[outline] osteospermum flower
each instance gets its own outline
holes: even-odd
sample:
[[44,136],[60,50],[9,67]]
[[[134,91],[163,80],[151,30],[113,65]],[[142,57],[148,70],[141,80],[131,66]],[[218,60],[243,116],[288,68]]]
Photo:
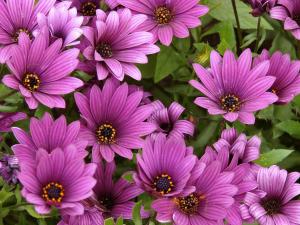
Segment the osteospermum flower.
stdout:
[[180,38],[185,38],[189,36],[189,28],[193,28],[198,27],[201,23],[199,17],[204,15],[209,11],[208,6],[200,5],[198,0],[162,0],[158,1],[152,0],[147,1],[141,0],[118,0],[119,4],[120,4],[134,11],[134,12],[143,14],[147,15],[148,19],[142,24],[141,29],[149,31],[154,34],[154,41],[160,40],[163,45],[170,45],[172,41],[173,36]]
[[155,110],[151,116],[151,117],[147,120],[152,123],[156,126],[156,131],[154,132],[162,132],[167,134],[170,136],[184,137],[184,133],[192,136],[194,132],[194,125],[190,122],[186,120],[180,120],[179,118],[185,109],[185,108],[176,102],[173,102],[167,109],[160,101],[156,101],[152,104],[155,108]]
[[65,116],[62,116],[56,120],[53,120],[52,116],[48,113],[44,113],[46,114],[39,120],[35,118],[31,118],[29,127],[30,129],[30,135],[21,129],[16,127],[12,128],[13,133],[17,140],[18,140],[19,144],[12,146],[14,152],[20,161],[20,164],[30,164],[34,165],[36,154],[39,149],[43,149],[50,153],[53,149],[59,148],[64,150],[71,146],[75,147],[78,151],[78,155],[83,158],[86,154],[85,149],[87,145],[87,141],[79,139],[80,123],[78,120],[68,125]]
[[88,20],[88,19],[96,15],[96,10],[100,8],[100,1],[98,0],[72,0],[72,6],[76,7],[78,11],[81,15],[85,16],[86,20],[87,22]]
[[254,136],[247,140],[247,136],[243,133],[239,134],[237,130],[234,128],[230,128],[222,131],[221,137],[217,142],[213,144],[214,149],[218,152],[224,148],[228,148],[233,159],[235,159],[237,163],[238,162],[243,163],[247,163],[252,162],[258,159],[260,155],[260,149],[261,141],[259,137],[255,136]]
[[159,197],[163,196],[168,197],[177,195],[181,193],[188,194],[194,191],[195,187],[186,184],[191,175],[192,170],[196,162],[196,156],[190,153],[185,144],[183,138],[179,138],[171,137],[167,139],[165,135],[160,134],[155,137],[148,137],[143,148],[142,155],[137,155],[138,172],[134,174],[134,179],[139,187],[140,187],[151,194]]
[[278,0],[246,0],[250,3],[253,10],[252,13],[253,16],[260,16],[264,13],[266,12],[269,13],[270,11],[275,5],[277,1]]
[[76,45],[80,43],[79,38],[83,32],[81,28],[83,21],[83,16],[77,16],[77,10],[75,7],[69,8],[72,2],[63,2],[58,4],[50,10],[48,16],[39,12],[38,17],[38,25],[41,30],[45,29],[45,28],[49,30],[52,40],[55,40],[59,38],[63,38],[63,47],[66,47]]
[[12,57],[7,64],[11,72],[11,74],[4,76],[3,81],[4,84],[9,87],[19,91],[24,97],[30,109],[36,109],[40,103],[51,108],[55,107],[60,108],[65,108],[65,102],[61,95],[72,93],[77,88],[83,85],[83,82],[79,79],[68,76],[76,69],[78,62],[77,57],[79,54],[79,49],[71,49],[61,52],[62,43],[61,38],[49,46],[48,37],[42,33],[31,43],[29,37],[22,33],[19,38],[19,44],[14,48]]
[[195,80],[191,80],[190,84],[204,94],[206,96],[196,98],[195,103],[199,106],[208,109],[209,114],[216,115],[223,115],[223,118],[231,122],[238,120],[243,123],[248,124],[254,124],[255,120],[254,112],[265,108],[278,100],[277,96],[275,94],[268,92],[275,80],[275,77],[270,76],[266,76],[269,68],[269,62],[267,61],[263,62],[252,68],[252,56],[251,51],[248,49],[243,52],[241,56],[236,60],[233,52],[227,50],[222,58],[216,51],[212,51],[211,56],[211,69],[207,70],[198,64],[194,64],[194,68],[201,83]]
[[260,56],[256,57],[254,61],[254,66],[265,60],[270,60],[270,66],[269,70],[267,74],[276,77],[276,79],[269,91],[270,91],[278,96],[277,102],[282,104],[288,103],[293,100],[294,97],[300,93],[300,61],[293,61],[290,59],[290,55],[286,54],[282,54],[281,52],[275,52],[272,56],[267,50],[263,50],[262,54]]
[[4,155],[4,156],[0,158],[0,176],[6,183],[11,184],[16,184],[18,183],[18,179],[19,165],[19,161],[16,156],[12,155]]
[[[113,174],[115,171],[116,167],[114,162],[104,164],[99,162],[95,177],[97,183],[94,189],[95,196],[98,201],[98,205],[103,211],[103,216],[105,219],[111,217],[116,219],[121,216],[125,219],[132,219],[132,211],[135,204],[134,199],[138,196],[144,191],[134,184],[129,182],[123,178],[121,178],[115,182],[113,180]],[[148,213],[141,209],[141,215],[143,218],[148,216]]]
[[284,22],[284,29],[291,32],[291,33],[296,39],[300,40],[300,6],[299,1],[282,0],[278,0],[278,4],[270,10],[270,14],[272,18],[279,20]]
[[33,33],[37,27],[37,14],[40,13],[47,14],[51,7],[55,4],[56,0],[39,0],[35,6],[35,0],[0,0],[0,45],[3,45],[0,48],[0,63],[5,63],[7,59],[11,56],[12,48],[18,41],[20,33],[25,33],[31,38],[33,37]]
[[137,80],[141,80],[141,71],[134,65],[135,63],[144,64],[148,62],[146,55],[159,52],[159,48],[151,42],[153,36],[150,32],[141,31],[139,27],[148,18],[143,15],[132,15],[129,9],[124,9],[120,11],[112,11],[107,14],[101,10],[97,10],[97,18],[94,22],[92,27],[84,27],[84,35],[87,39],[82,42],[87,42],[88,47],[83,50],[83,54],[87,60],[93,61],[94,65],[97,70],[97,76],[99,80],[105,79],[110,73],[119,80],[123,80],[125,74],[128,75]]
[[0,132],[9,132],[11,129],[11,127],[13,124],[14,123],[21,120],[26,119],[27,115],[26,114],[21,112],[13,113],[6,113],[0,112]]
[[84,206],[79,202],[93,195],[92,189],[95,185],[96,181],[93,177],[96,168],[96,164],[86,164],[82,158],[77,157],[77,153],[76,149],[70,149],[67,151],[63,151],[58,148],[49,153],[42,149],[38,151],[38,156],[34,165],[35,169],[22,169],[22,167],[18,177],[23,187],[22,194],[28,202],[34,204],[36,211],[41,214],[47,214],[51,211],[51,207],[55,207],[61,210],[61,214],[76,215],[80,215],[84,213]]
[[144,140],[140,138],[153,132],[155,128],[153,124],[144,121],[149,117],[153,110],[152,105],[147,105],[139,106],[143,98],[143,91],[136,91],[129,94],[128,90],[128,86],[126,83],[120,84],[112,79],[107,79],[102,89],[102,91],[96,84],[91,88],[86,95],[79,93],[75,93],[75,100],[84,121],[82,125],[80,136],[83,140],[87,140],[93,149],[94,158],[99,160],[101,155],[108,163],[114,159],[115,153],[123,157],[131,159],[133,156],[132,149],[138,149],[143,146]]
[[227,216],[227,209],[231,207],[234,202],[233,196],[237,193],[238,190],[236,186],[231,183],[234,177],[234,173],[230,172],[221,172],[221,162],[215,161],[209,165],[202,164],[192,175],[196,189],[195,191],[188,195],[177,196],[173,198],[163,198],[155,200],[152,204],[152,207],[157,213],[156,219],[161,223],[172,222],[176,225],[194,225],[198,224],[213,225],[218,224]]
[[278,166],[272,166],[269,168],[261,168],[258,172],[257,179],[259,192],[255,193],[251,192],[247,193],[244,202],[247,207],[249,211],[248,216],[244,209],[243,211],[243,215],[248,217],[251,216],[261,225],[278,224],[300,224],[300,200],[297,200],[300,193],[300,184],[296,183],[300,177],[300,173],[297,172],[289,173],[285,170],[281,170]]

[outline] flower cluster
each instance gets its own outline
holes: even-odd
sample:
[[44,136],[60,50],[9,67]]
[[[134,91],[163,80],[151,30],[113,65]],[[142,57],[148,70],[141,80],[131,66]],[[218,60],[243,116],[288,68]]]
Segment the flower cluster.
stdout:
[[[151,198],[151,203],[141,207],[140,218],[145,219],[151,217],[162,223],[171,223],[177,225],[238,225],[256,221],[261,225],[300,225],[300,184],[296,183],[300,176],[298,172],[289,173],[275,165],[265,169],[256,163],[260,156],[262,138],[255,135],[248,136],[235,128],[235,121],[241,122],[244,126],[255,124],[255,113],[273,104],[289,104],[300,92],[300,62],[278,51],[272,54],[266,50],[254,57],[250,49],[246,49],[237,58],[232,50],[226,50],[223,56],[214,49],[210,54],[210,68],[197,64],[192,65],[197,77],[184,80],[196,97],[195,104],[207,110],[214,120],[222,121],[214,115],[222,115],[226,130],[223,126],[217,140],[206,147],[202,156],[198,146],[194,149],[190,140],[199,130],[190,107],[184,107],[179,103],[182,99],[175,97],[176,101],[154,100],[153,96],[142,87],[131,83],[142,80],[142,69],[136,64],[147,64],[149,55],[158,53],[161,45],[170,46],[174,36],[179,39],[188,37],[191,29],[201,25],[200,17],[208,13],[208,7],[200,4],[198,0],[71,0],[67,1],[41,0],[0,0],[0,63],[6,63],[9,72],[2,79],[3,84],[19,93],[30,110],[30,118],[24,126],[13,126],[14,122],[28,118],[24,112],[0,113],[0,132],[12,132],[17,143],[11,144],[13,155],[4,154],[0,159],[0,176],[10,185],[20,184],[22,196],[31,204],[39,214],[49,214],[53,208],[57,209],[61,219],[58,225],[104,225],[107,218],[132,220],[134,206],[142,194]],[[299,39],[300,4],[296,1],[278,0],[250,0],[254,16],[259,16],[265,12],[270,13],[272,17],[285,21],[285,28]],[[119,164],[125,164],[131,170],[121,174],[117,170]],[[195,106],[197,112],[206,113]]]

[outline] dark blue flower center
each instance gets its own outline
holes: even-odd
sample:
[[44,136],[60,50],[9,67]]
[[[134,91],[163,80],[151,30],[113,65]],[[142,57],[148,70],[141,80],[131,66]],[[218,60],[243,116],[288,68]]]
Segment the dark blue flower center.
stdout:
[[113,53],[111,45],[107,43],[102,43],[98,44],[96,49],[99,54],[102,56],[100,57],[107,58],[111,58],[113,55]]
[[106,209],[109,210],[113,208],[114,204],[113,199],[109,196],[102,196],[99,200],[99,201],[101,205],[102,206]]
[[45,200],[47,202],[51,204],[60,204],[64,195],[64,190],[63,186],[59,183],[55,182],[52,182],[44,186],[42,196]]
[[262,205],[263,207],[266,211],[268,215],[272,215],[276,214],[280,212],[281,205],[281,201],[277,199],[266,199],[268,200],[263,200]]
[[96,14],[97,5],[93,2],[89,1],[86,2],[81,5],[81,11],[82,15],[87,16],[95,16]]
[[170,23],[170,22],[172,18],[173,17],[171,12],[168,8],[164,6],[161,6],[157,8],[156,9],[154,13],[154,16],[157,23],[161,25],[164,25]]
[[171,192],[174,185],[171,177],[167,174],[163,174],[161,175],[156,177],[153,183],[154,189],[156,191],[163,195],[163,194],[167,194]]
[[222,97],[221,100],[221,105],[223,109],[224,110],[228,112],[235,112],[239,110],[240,106],[240,102],[238,97],[234,95],[230,94],[227,95]]
[[204,196],[200,196],[196,193],[193,193],[185,197],[182,197],[176,198],[176,203],[179,208],[183,213],[188,214],[195,214],[198,210],[198,206],[199,208],[200,201],[204,199]]
[[116,136],[116,129],[110,124],[101,124],[96,131],[96,135],[98,139],[99,142],[103,144],[110,144],[115,142]]
[[24,87],[30,91],[32,92],[37,91],[37,90],[39,87],[41,82],[39,76],[37,74],[33,73],[28,73],[24,75],[22,82]]

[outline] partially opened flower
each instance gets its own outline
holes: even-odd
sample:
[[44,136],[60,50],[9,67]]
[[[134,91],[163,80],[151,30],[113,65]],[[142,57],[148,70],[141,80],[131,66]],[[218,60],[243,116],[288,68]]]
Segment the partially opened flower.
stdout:
[[249,209],[248,216],[244,209],[243,215],[248,217],[251,216],[261,225],[278,224],[278,225],[289,224],[300,224],[300,200],[297,200],[299,196],[300,192],[300,184],[296,183],[300,177],[300,173],[297,172],[289,173],[285,170],[281,170],[278,166],[272,166],[269,168],[261,168],[258,172],[257,178],[258,186],[259,193],[248,192],[244,200],[245,206]]
[[101,10],[97,10],[97,17],[93,24],[93,26],[84,28],[84,35],[87,40],[83,40],[82,46],[87,42],[87,47],[83,50],[83,54],[87,60],[92,61],[97,70],[97,76],[99,80],[106,79],[110,73],[119,80],[123,80],[125,75],[128,75],[137,80],[141,80],[141,72],[135,65],[136,63],[143,64],[148,63],[147,55],[157,53],[160,49],[150,41],[152,41],[152,34],[148,32],[142,31],[139,27],[148,18],[143,15],[133,15],[129,9],[124,9],[119,11],[112,11],[107,14]]
[[68,125],[65,116],[62,116],[56,120],[53,120],[52,116],[48,113],[44,113],[46,114],[39,120],[35,118],[31,118],[29,127],[30,129],[30,135],[21,129],[16,127],[12,128],[14,134],[19,143],[11,147],[20,161],[20,164],[27,164],[34,165],[36,154],[39,149],[43,149],[50,153],[53,149],[59,148],[64,150],[71,146],[75,147],[77,149],[79,157],[83,158],[87,155],[85,149],[88,141],[84,140],[80,140],[78,136],[80,129],[80,122],[76,121]]
[[221,172],[221,162],[215,161],[209,165],[201,164],[200,163],[198,168],[192,176],[195,181],[193,182],[196,188],[195,191],[188,195],[177,196],[173,198],[163,198],[155,200],[152,204],[152,207],[157,213],[156,219],[161,223],[172,222],[176,225],[210,225],[223,224],[222,220],[226,217],[227,211],[234,203],[234,199],[233,197],[238,191],[237,187],[231,183],[234,177],[234,173],[230,172]]
[[93,148],[94,159],[99,160],[102,156],[106,161],[110,162],[114,159],[115,153],[123,157],[131,159],[133,156],[132,149],[138,149],[143,146],[144,140],[140,138],[153,132],[156,126],[148,122],[145,122],[153,111],[152,105],[140,105],[143,98],[143,91],[135,91],[129,94],[127,83],[120,84],[116,79],[108,79],[101,90],[96,84],[88,91],[86,95],[79,93],[75,93],[75,100],[81,114],[83,121],[80,136],[83,140],[87,140]]
[[24,97],[30,109],[36,109],[40,103],[51,108],[65,108],[65,101],[61,95],[69,94],[77,88],[82,86],[83,82],[79,79],[68,76],[76,69],[78,62],[77,58],[79,54],[79,49],[70,49],[61,52],[62,40],[59,39],[49,46],[48,36],[42,33],[38,35],[32,43],[31,42],[28,36],[22,33],[19,38],[19,44],[13,49],[13,53],[11,58],[7,64],[11,72],[11,74],[4,76],[3,81],[4,84],[9,87],[19,91]]
[[269,13],[270,11],[275,5],[277,1],[278,0],[246,0],[250,3],[253,10],[252,13],[253,16],[259,16],[264,15],[262,14],[266,12]]
[[16,184],[18,183],[18,179],[19,165],[19,161],[16,156],[12,155],[4,155],[4,156],[0,158],[0,176],[6,183],[11,184]]
[[268,91],[273,84],[276,78],[271,76],[266,76],[269,68],[269,62],[265,61],[252,68],[252,52],[247,48],[238,59],[235,58],[234,53],[228,50],[225,53],[223,59],[216,51],[212,51],[211,56],[211,69],[206,69],[198,64],[194,64],[194,68],[201,82],[194,80],[189,81],[191,85],[205,95],[205,97],[199,97],[195,99],[195,104],[208,110],[209,114],[216,115],[223,115],[224,119],[231,122],[238,120],[243,123],[248,124],[254,124],[255,120],[254,112],[263,109],[267,107],[278,100],[276,95]]
[[167,108],[159,101],[157,101],[152,104],[155,108],[155,110],[151,116],[149,117],[148,121],[152,123],[156,126],[156,131],[154,131],[158,133],[161,132],[168,134],[170,136],[184,137],[185,134],[192,136],[194,132],[194,125],[190,122],[187,120],[180,120],[179,118],[185,109],[185,108],[178,103],[174,102]]
[[14,123],[21,120],[26,119],[27,115],[26,114],[21,112],[13,113],[8,113],[0,112],[0,132],[9,132],[11,129],[11,127],[13,124]]
[[154,41],[160,40],[163,45],[170,45],[172,41],[173,36],[180,38],[185,38],[189,36],[189,28],[193,28],[198,27],[201,23],[199,17],[204,15],[209,11],[208,6],[200,5],[198,0],[162,0],[158,1],[152,0],[148,1],[140,0],[118,0],[119,4],[130,9],[135,12],[147,15],[147,20],[142,24],[141,29],[149,31],[154,34]]
[[138,172],[133,176],[138,186],[153,195],[159,197],[163,196],[168,197],[178,195],[182,193],[187,195],[196,189],[191,185],[186,185],[189,179],[197,159],[195,155],[191,154],[187,148],[182,137],[171,137],[167,139],[165,135],[159,134],[154,138],[150,136],[147,138],[141,155],[137,155]]
[[47,14],[51,7],[55,4],[56,0],[39,0],[35,6],[35,0],[0,0],[0,45],[2,45],[0,48],[0,63],[5,63],[7,59],[11,56],[12,49],[18,41],[20,33],[28,34],[29,38],[33,38],[33,33],[37,28],[37,14],[40,13]]
[[49,153],[44,150],[38,150],[38,156],[34,165],[36,169],[22,169],[18,176],[23,187],[22,194],[28,202],[34,204],[36,211],[41,214],[47,214],[51,211],[51,207],[55,207],[59,209],[62,214],[75,215],[80,215],[84,213],[84,206],[79,202],[93,195],[92,189],[95,185],[96,181],[93,177],[96,168],[96,164],[85,164],[83,158],[78,158],[77,155],[76,149],[70,149],[67,151],[63,151],[58,148]]
[[300,2],[298,1],[282,0],[278,0],[278,4],[274,7],[271,9],[270,14],[272,18],[279,20],[284,22],[284,29],[291,32],[291,33],[296,39],[300,40]]
[[285,104],[291,102],[294,98],[296,96],[300,93],[300,61],[292,61],[289,54],[284,54],[280,52],[275,52],[272,56],[267,50],[263,50],[262,54],[260,56],[256,57],[254,61],[254,65],[258,64],[265,60],[270,60],[270,67],[267,75],[270,75],[276,77],[276,79],[269,91],[270,91],[278,96],[277,103]]
[[237,130],[234,128],[230,128],[222,131],[221,137],[217,142],[213,144],[214,149],[218,152],[222,150],[224,147],[229,149],[231,156],[239,162],[242,163],[247,163],[252,162],[258,159],[260,155],[260,149],[261,141],[259,137],[255,136],[254,136],[247,140],[247,136],[243,133],[239,134]]
[[77,11],[76,7],[70,8],[69,7],[72,3],[66,4],[63,2],[65,4],[58,4],[50,10],[48,16],[44,14],[40,13],[37,15],[39,28],[42,30],[45,28],[49,30],[52,40],[55,40],[59,38],[63,38],[63,47],[66,47],[76,45],[80,43],[79,38],[83,32],[81,28],[83,21],[83,16],[77,16]]
[[[125,219],[132,219],[132,214],[133,208],[135,205],[134,199],[138,196],[143,193],[143,190],[139,188],[136,184],[130,182],[122,178],[115,182],[113,180],[113,173],[115,172],[116,166],[114,162],[109,163],[98,163],[98,167],[95,176],[97,183],[94,188],[95,196],[98,201],[98,205],[103,211],[103,215],[105,219],[111,217],[116,218],[121,217]],[[148,213],[141,209],[141,215],[143,218],[148,216]]]

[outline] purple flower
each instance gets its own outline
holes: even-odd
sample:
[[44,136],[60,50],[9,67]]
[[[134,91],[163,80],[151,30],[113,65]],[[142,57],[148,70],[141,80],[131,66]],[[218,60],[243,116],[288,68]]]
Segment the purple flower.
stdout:
[[252,13],[253,16],[260,16],[264,13],[266,12],[269,13],[269,12],[275,5],[277,1],[278,0],[247,0],[251,5],[253,10]]
[[34,165],[35,160],[38,149],[43,149],[50,153],[55,149],[59,148],[64,150],[71,147],[77,149],[78,153],[82,158],[86,156],[86,152],[85,149],[87,144],[87,140],[80,140],[78,136],[80,129],[80,122],[76,121],[68,125],[65,116],[62,116],[56,120],[54,120],[49,113],[45,113],[42,119],[31,118],[29,127],[30,129],[30,135],[21,129],[16,127],[12,128],[13,133],[17,140],[18,140],[19,144],[12,146],[14,152],[20,161],[21,167],[23,163],[24,164]]
[[209,11],[208,6],[200,5],[198,0],[150,0],[146,1],[142,0],[118,0],[119,4],[120,4],[132,10],[137,13],[141,13],[147,15],[147,20],[142,24],[141,29],[152,32],[154,36],[154,41],[160,40],[161,44],[169,46],[171,44],[173,36],[180,38],[185,38],[189,36],[189,28],[193,28],[198,27],[201,23],[199,17],[205,15]]
[[[300,177],[300,173],[297,172],[289,173],[285,170],[280,170],[279,166],[272,166],[269,168],[261,168],[258,172],[257,179],[259,192],[254,193],[252,192],[248,192],[244,200],[245,205],[242,208],[243,216],[246,218],[252,217],[257,220],[260,225],[278,224],[282,225],[293,224],[300,224],[300,200],[297,200],[300,193],[300,184],[296,183]],[[248,208],[248,214],[247,212],[246,208]]]
[[100,1],[98,0],[71,0],[72,2],[72,6],[76,7],[79,13],[85,17],[85,25],[89,20],[89,19],[96,15],[96,10],[100,8]]
[[80,157],[78,157],[76,149],[72,148],[68,149],[68,151],[63,151],[59,148],[57,148],[49,154],[48,152],[42,149],[38,151],[35,164],[34,163],[35,168],[31,169],[22,169],[22,166],[18,177],[23,187],[22,194],[28,202],[34,204],[36,211],[41,214],[47,214],[51,211],[51,207],[53,206],[59,209],[64,216],[64,214],[71,215],[80,215],[84,213],[84,206],[79,202],[93,195],[92,188],[96,185],[96,181],[93,177],[96,169],[96,164],[85,164],[84,160]]
[[45,28],[49,30],[52,39],[56,41],[59,37],[63,39],[63,47],[67,47],[79,44],[80,43],[79,38],[83,32],[81,28],[83,21],[83,16],[77,16],[77,9],[74,7],[69,9],[71,2],[61,2],[61,3],[52,8],[47,17],[45,14],[39,13],[37,17],[39,27],[42,31]]
[[300,93],[300,73],[299,75],[300,67],[300,61],[291,61],[289,54],[283,54],[280,52],[276,52],[271,56],[267,50],[263,50],[262,54],[254,59],[254,66],[265,60],[270,60],[270,66],[269,70],[267,74],[274,76],[276,79],[274,83],[270,89],[270,91],[278,96],[277,104],[284,104],[288,103],[293,100],[294,97]]
[[9,132],[11,130],[11,126],[16,122],[27,118],[27,116],[26,114],[21,112],[13,113],[6,113],[0,112],[0,132]]
[[30,109],[36,109],[40,103],[51,108],[65,108],[65,102],[61,95],[69,94],[79,87],[83,85],[82,81],[76,78],[68,76],[76,69],[78,62],[77,57],[79,54],[79,49],[71,49],[61,52],[62,40],[59,39],[49,46],[49,41],[47,36],[42,33],[31,43],[29,37],[22,33],[19,38],[19,45],[14,48],[12,57],[7,64],[11,72],[11,74],[4,76],[3,81],[4,84],[11,88],[19,91],[24,97]]
[[16,156],[12,155],[5,155],[1,158],[0,159],[0,177],[2,177],[5,182],[9,184],[14,184],[14,185],[18,183],[18,178],[17,178],[19,170],[19,162]]
[[275,81],[275,77],[270,76],[266,76],[269,68],[269,62],[265,61],[252,68],[252,56],[251,51],[247,48],[238,59],[235,59],[234,53],[228,50],[225,53],[223,59],[216,51],[212,51],[211,56],[211,68],[207,70],[198,64],[194,64],[194,68],[201,82],[194,80],[189,81],[191,85],[206,96],[196,98],[195,103],[201,107],[208,109],[209,114],[216,115],[223,115],[224,119],[233,122],[237,120],[246,124],[255,124],[255,119],[254,112],[263,109],[267,107],[278,100],[276,95],[268,91]]
[[[103,215],[105,219],[111,217],[116,219],[121,216],[125,219],[132,219],[132,211],[135,204],[136,203],[132,200],[144,192],[144,191],[134,184],[129,182],[123,178],[120,178],[115,184],[112,178],[116,168],[116,166],[114,162],[104,164],[102,163],[98,163],[98,167],[95,176],[97,183],[94,188],[95,196],[98,201],[98,205],[103,211]],[[141,217],[147,217],[150,215],[142,209],[141,212]]]
[[270,14],[272,18],[279,20],[284,22],[284,29],[291,32],[294,37],[299,40],[300,40],[300,2],[298,1],[284,0],[278,0],[278,5],[274,7],[270,10]]
[[114,9],[115,8],[119,5],[118,0],[105,0],[104,2],[108,5],[110,9]]
[[0,37],[1,35],[0,44],[3,47],[0,47],[0,63],[5,63],[7,59],[11,56],[12,49],[17,42],[19,37],[20,33],[25,33],[31,38],[33,37],[33,33],[37,27],[37,14],[40,13],[47,14],[51,7],[55,4],[56,0],[40,0],[35,6],[35,0],[0,0]]
[[213,225],[219,224],[227,215],[227,210],[231,207],[234,202],[233,196],[237,193],[238,190],[236,186],[231,183],[234,177],[234,172],[221,172],[221,162],[215,161],[209,165],[202,163],[198,163],[197,169],[193,171],[192,177],[196,190],[192,193],[188,195],[177,196],[173,198],[163,198],[156,200],[152,203],[152,207],[157,213],[156,219],[162,223],[173,221],[175,225],[194,225],[198,224]]
[[190,122],[186,120],[180,120],[179,118],[185,109],[185,108],[176,102],[174,102],[168,107],[170,108],[165,108],[163,104],[159,101],[156,101],[151,104],[155,107],[155,110],[148,120],[148,122],[149,122],[153,123],[156,127],[155,133],[156,132],[160,132],[168,134],[170,136],[184,137],[184,134],[188,134],[188,135],[192,136],[194,132],[194,125]]
[[159,134],[154,138],[150,136],[147,138],[141,155],[137,155],[138,172],[134,175],[134,179],[138,186],[153,195],[159,197],[163,196],[168,197],[177,195],[181,193],[189,194],[196,189],[191,185],[186,185],[191,175],[192,170],[196,162],[196,156],[190,153],[190,149],[187,148],[182,138],[169,137],[168,140],[164,134]]
[[140,30],[139,26],[148,18],[143,15],[132,15],[129,9],[124,9],[117,11],[112,11],[107,14],[101,10],[97,10],[97,17],[93,23],[93,27],[84,27],[84,35],[86,39],[83,41],[82,46],[86,43],[87,47],[83,49],[83,54],[87,60],[92,61],[97,70],[97,76],[99,80],[106,79],[109,74],[110,73],[119,80],[123,81],[125,74],[128,75],[137,80],[141,80],[141,71],[134,65],[135,63],[144,64],[148,62],[146,55],[157,53],[160,49],[150,41],[154,38],[151,33]]
[[144,121],[150,116],[153,110],[151,105],[140,105],[143,98],[143,91],[136,91],[129,94],[127,83],[120,84],[115,78],[106,80],[102,90],[96,85],[91,88],[86,95],[79,93],[75,93],[75,100],[84,122],[82,124],[80,136],[83,140],[87,140],[92,147],[93,145],[93,157],[97,162],[102,156],[106,161],[110,162],[114,159],[115,153],[123,157],[131,159],[133,156],[132,149],[140,149],[143,145],[144,141],[141,137],[149,134],[153,132],[155,128],[153,124]]
[[254,161],[258,159],[260,155],[260,149],[261,141],[259,137],[255,136],[252,137],[248,140],[246,135],[244,133],[238,134],[237,130],[235,128],[231,128],[222,131],[221,137],[217,142],[213,144],[214,149],[218,152],[222,150],[224,147],[229,149],[230,153],[235,161],[237,162],[244,163],[248,163]]

